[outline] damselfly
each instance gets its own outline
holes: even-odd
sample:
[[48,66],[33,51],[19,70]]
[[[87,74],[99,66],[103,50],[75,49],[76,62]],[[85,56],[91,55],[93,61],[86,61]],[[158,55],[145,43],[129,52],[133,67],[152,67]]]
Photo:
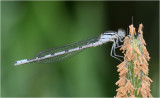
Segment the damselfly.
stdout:
[[[122,56],[116,55],[115,49],[118,47],[120,47],[119,45],[119,41],[122,42],[124,41],[122,40],[125,36],[125,31],[121,29],[119,29],[118,32],[113,31],[109,31],[104,33],[99,36],[89,39],[75,43],[67,45],[61,47],[55,48],[40,52],[32,59],[28,59],[20,60],[15,62],[14,65],[18,65],[30,63],[35,62],[43,63],[47,63],[59,61],[64,59],[67,58],[67,57],[75,54],[78,53],[83,50],[90,47],[94,47],[99,46],[105,43],[109,42],[113,42],[113,43],[110,54],[111,56],[121,61],[118,57],[124,57]],[[112,50],[114,53],[114,55],[112,55]]]

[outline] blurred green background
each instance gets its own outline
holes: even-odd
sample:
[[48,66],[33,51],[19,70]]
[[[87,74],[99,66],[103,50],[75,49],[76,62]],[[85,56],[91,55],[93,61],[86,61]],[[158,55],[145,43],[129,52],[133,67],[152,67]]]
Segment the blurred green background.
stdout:
[[154,97],[158,97],[159,89],[159,19],[159,2],[109,2],[105,1],[97,2],[99,1],[89,2],[86,1],[82,2],[79,1],[75,2],[66,1],[36,2],[32,1],[28,2],[26,1],[22,2],[16,1],[2,1],[1,4],[1,44],[1,96],[4,97],[70,97],[112,97],[116,95],[116,89],[118,88],[115,84],[118,79],[117,66],[120,62],[110,56],[110,51],[112,43],[108,43],[99,47],[87,49],[77,55],[57,63],[45,64],[35,64],[35,63],[18,66],[13,65],[16,60],[32,58],[40,51],[48,49],[70,43],[73,43],[87,38],[91,38],[100,34],[107,30],[116,30],[120,28],[127,29],[132,22],[132,15],[134,19],[133,23],[137,29],[141,22],[144,26],[144,38],[147,44],[147,48],[150,54],[151,59],[149,62],[149,77],[154,81],[151,85],[151,92]]

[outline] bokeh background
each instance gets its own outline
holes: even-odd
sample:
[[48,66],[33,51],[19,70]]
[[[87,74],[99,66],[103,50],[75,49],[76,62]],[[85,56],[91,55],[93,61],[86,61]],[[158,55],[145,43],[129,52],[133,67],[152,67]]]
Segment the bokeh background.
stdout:
[[[107,30],[115,30],[122,28],[126,30],[132,22],[132,15],[133,17],[133,24],[137,29],[141,22],[144,26],[144,38],[147,44],[147,48],[150,54],[151,59],[149,62],[149,77],[154,81],[151,85],[151,92],[154,97],[158,97],[159,89],[159,1],[149,2],[145,1],[141,2],[125,2],[93,1],[76,2],[66,1],[68,2],[62,1],[61,2],[55,1],[46,2],[40,1],[41,2],[31,1],[2,1],[1,4],[1,96],[6,97],[76,97],[112,97],[116,95],[116,89],[118,88],[115,84],[118,79],[117,66],[120,62],[110,56],[110,51],[112,43],[108,43],[99,47],[87,49],[77,55],[57,63],[45,64],[35,64],[35,63],[18,66],[13,65],[16,60],[32,58],[40,51],[48,49],[70,43],[72,43],[99,35]],[[116,50],[120,54],[121,51]]]

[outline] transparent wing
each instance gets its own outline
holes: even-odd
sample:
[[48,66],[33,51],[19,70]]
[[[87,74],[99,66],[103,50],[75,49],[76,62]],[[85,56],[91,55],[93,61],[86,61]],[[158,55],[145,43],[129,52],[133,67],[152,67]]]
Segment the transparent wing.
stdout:
[[[65,59],[81,52],[83,50],[75,51],[75,52],[67,53],[62,55],[59,55],[51,58],[49,58],[39,61],[37,63],[53,63],[53,62],[57,62]],[[84,50],[84,49],[83,49]]]
[[40,63],[48,63],[60,61],[65,59],[78,53],[82,51],[83,50],[85,49],[77,50],[79,51],[75,51],[68,53],[67,52],[68,50],[73,49],[79,47],[81,47],[88,44],[96,42],[99,40],[99,36],[85,40],[75,43],[66,45],[64,46],[59,47],[46,50],[38,53],[35,57],[35,58],[38,57],[39,58],[49,54],[52,54],[57,53],[62,51],[66,51],[66,53],[62,55],[55,56],[50,58],[44,59],[40,61],[37,62]]

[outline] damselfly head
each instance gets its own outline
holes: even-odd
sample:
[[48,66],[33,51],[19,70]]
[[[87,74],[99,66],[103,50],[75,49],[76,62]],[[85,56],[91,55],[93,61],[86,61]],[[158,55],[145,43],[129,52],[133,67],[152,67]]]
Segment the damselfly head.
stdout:
[[118,29],[118,33],[117,31],[118,36],[122,39],[124,38],[126,33],[125,34],[125,30],[121,29]]

